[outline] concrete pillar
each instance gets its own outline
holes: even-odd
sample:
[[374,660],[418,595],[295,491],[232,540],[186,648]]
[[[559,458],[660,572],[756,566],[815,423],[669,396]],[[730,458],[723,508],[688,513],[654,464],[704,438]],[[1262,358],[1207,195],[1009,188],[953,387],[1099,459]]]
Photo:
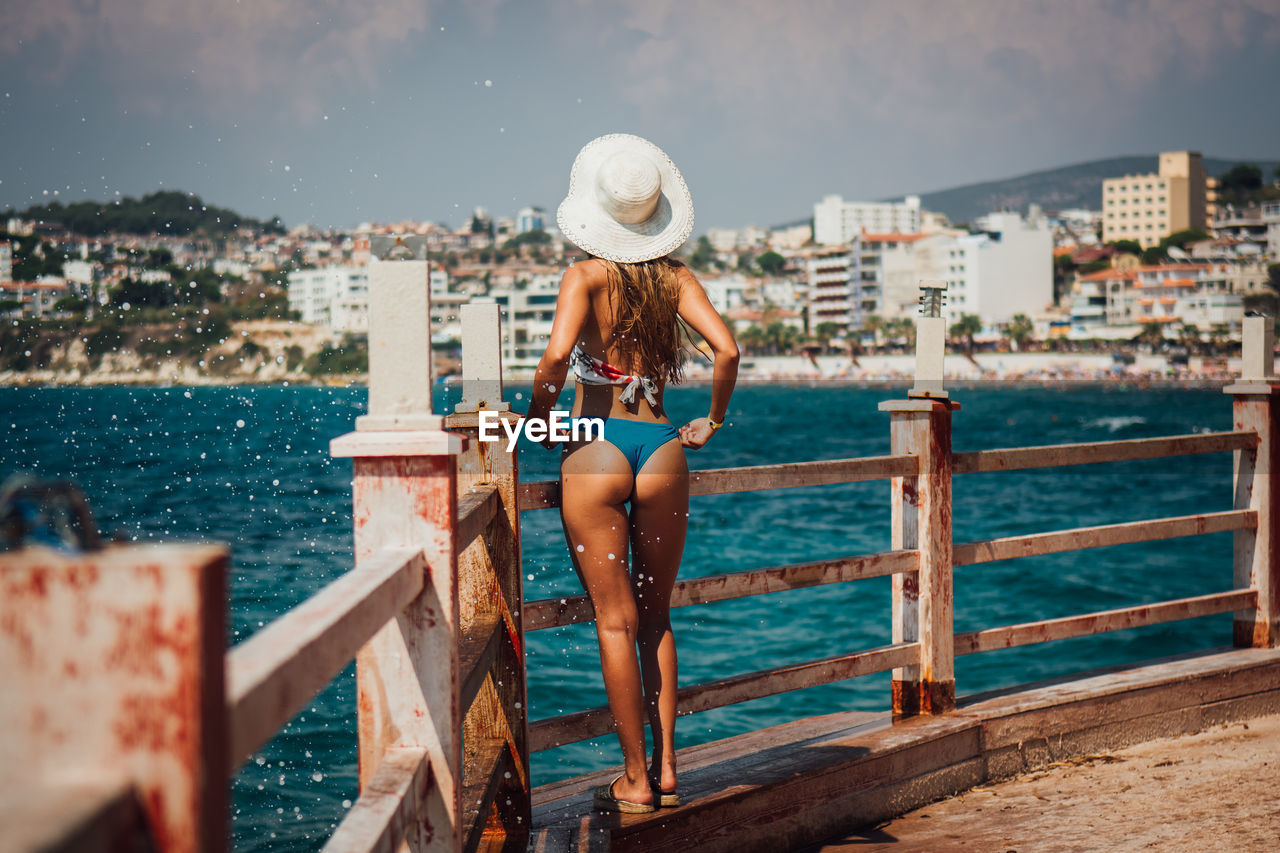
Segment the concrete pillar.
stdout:
[[1233,624],[1233,642],[1238,647],[1276,647],[1280,642],[1280,491],[1276,468],[1280,458],[1280,388],[1273,371],[1273,319],[1268,317],[1246,317],[1244,323],[1242,379],[1223,390],[1233,396],[1233,425],[1236,430],[1257,431],[1259,443],[1256,449],[1234,451],[1234,508],[1256,510],[1258,517],[1257,530],[1237,530],[1234,535],[1234,587],[1255,588],[1258,594],[1256,609],[1235,612]]

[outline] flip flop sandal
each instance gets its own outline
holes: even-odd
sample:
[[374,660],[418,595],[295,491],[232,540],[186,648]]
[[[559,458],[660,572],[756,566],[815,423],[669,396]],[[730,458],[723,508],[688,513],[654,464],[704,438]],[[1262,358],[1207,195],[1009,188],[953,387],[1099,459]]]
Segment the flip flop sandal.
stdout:
[[677,807],[681,805],[681,799],[678,792],[663,792],[656,788],[654,790],[655,800],[660,807]]
[[619,799],[614,795],[612,790],[613,786],[625,773],[620,773],[607,784],[599,786],[593,791],[593,803],[595,808],[602,811],[612,811],[625,814],[643,814],[655,812],[656,808],[653,804],[642,804]]

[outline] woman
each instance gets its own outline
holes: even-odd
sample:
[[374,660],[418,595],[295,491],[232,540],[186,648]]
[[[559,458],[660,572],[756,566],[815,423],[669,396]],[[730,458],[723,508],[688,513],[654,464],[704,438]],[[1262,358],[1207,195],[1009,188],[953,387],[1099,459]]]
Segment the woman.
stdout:
[[[571,558],[594,608],[604,683],[623,753],[624,771],[594,793],[596,808],[636,814],[678,804],[674,735],[678,663],[669,617],[670,597],[679,566],[687,528],[689,479],[684,450],[701,448],[723,424],[737,373],[738,347],[692,272],[669,255],[685,242],[694,224],[691,200],[682,176],[664,153],[646,139],[614,133],[589,142],[574,161],[568,195],[557,212],[561,234],[592,257],[569,268],[562,279],[552,331],[537,370],[529,419],[547,419],[572,365],[576,380],[573,417],[604,419],[604,438],[570,444],[563,452],[561,468],[561,514]],[[709,415],[675,428],[662,405],[664,385],[679,380],[682,371],[681,320],[704,338],[715,356]],[[644,725],[647,716],[655,748],[646,770]]]

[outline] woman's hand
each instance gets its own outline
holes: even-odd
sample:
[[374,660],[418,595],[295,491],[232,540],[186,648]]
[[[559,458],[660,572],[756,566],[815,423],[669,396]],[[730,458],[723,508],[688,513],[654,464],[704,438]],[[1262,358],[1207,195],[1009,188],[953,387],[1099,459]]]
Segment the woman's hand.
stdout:
[[678,430],[680,440],[683,447],[690,449],[699,449],[707,443],[715,431],[712,427],[708,418],[702,417],[689,422]]

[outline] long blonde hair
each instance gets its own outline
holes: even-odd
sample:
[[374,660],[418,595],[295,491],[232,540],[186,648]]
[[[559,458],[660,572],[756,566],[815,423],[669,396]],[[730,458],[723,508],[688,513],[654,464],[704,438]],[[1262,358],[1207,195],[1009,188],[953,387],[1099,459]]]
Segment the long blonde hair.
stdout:
[[613,348],[618,352],[624,368],[664,383],[678,383],[682,377],[684,356],[678,309],[680,289],[678,275],[684,264],[668,256],[638,263],[621,263],[603,259],[597,259],[604,265],[609,283],[609,298],[614,317]]

